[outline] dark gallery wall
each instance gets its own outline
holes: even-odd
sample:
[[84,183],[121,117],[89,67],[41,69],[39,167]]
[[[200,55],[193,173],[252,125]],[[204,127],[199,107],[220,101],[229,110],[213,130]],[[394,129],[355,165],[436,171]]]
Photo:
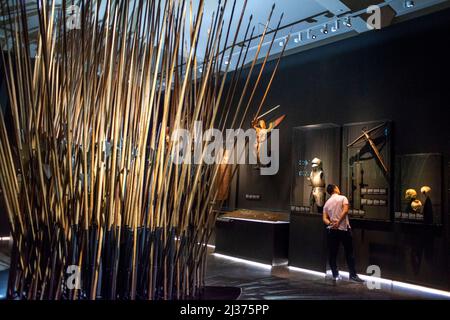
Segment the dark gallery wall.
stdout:
[[[238,195],[236,204],[237,208],[267,209],[281,211],[289,211],[291,179],[291,150],[292,128],[305,125],[325,123],[345,124],[355,122],[378,120],[392,120],[394,124],[394,155],[437,152],[448,156],[450,152],[450,131],[447,113],[450,102],[450,92],[448,78],[450,74],[450,48],[447,43],[450,32],[450,9],[430,15],[398,24],[378,31],[365,33],[352,38],[303,52],[284,57],[266,103],[266,108],[280,104],[287,118],[280,128],[281,153],[280,158],[280,172],[275,176],[260,176],[257,171],[248,166],[241,166],[239,173]],[[266,68],[260,91],[261,95],[275,65],[273,60]],[[245,194],[261,194],[261,201],[245,201]]]
[[[374,32],[369,32],[352,38],[285,57],[281,62],[279,71],[265,105],[267,109],[279,104],[287,118],[280,127],[280,170],[276,176],[262,176],[251,166],[240,166],[235,193],[236,200],[230,203],[238,208],[270,210],[289,212],[292,177],[293,173],[291,155],[293,128],[310,124],[332,123],[340,125],[357,122],[381,120],[391,120],[393,124],[392,138],[393,156],[418,153],[440,153],[444,155],[443,172],[444,211],[441,225],[437,226],[391,222],[352,221],[355,251],[357,258],[357,269],[363,273],[370,264],[380,266],[383,277],[446,290],[450,290],[449,209],[450,128],[448,112],[450,101],[449,77],[450,73],[450,47],[448,43],[450,31],[450,9],[405,22]],[[291,265],[319,270],[323,259],[321,233],[301,232],[302,225],[294,224],[291,219],[289,247],[296,257],[289,255]],[[321,262],[315,267],[297,263],[304,251],[300,237],[308,243],[318,243],[319,248],[313,252],[314,260]],[[262,88],[268,83],[275,64],[272,60],[263,76]],[[244,198],[247,193],[261,195],[260,201],[249,201]],[[318,215],[314,224],[322,225]],[[262,96],[263,88],[256,100]]]

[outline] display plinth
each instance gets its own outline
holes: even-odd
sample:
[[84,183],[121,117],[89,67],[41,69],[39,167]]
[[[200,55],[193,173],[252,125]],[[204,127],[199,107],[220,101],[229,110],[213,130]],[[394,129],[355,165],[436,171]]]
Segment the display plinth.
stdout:
[[221,217],[216,220],[216,235],[215,252],[217,253],[271,265],[279,265],[287,262],[288,253],[289,225],[289,221],[271,221],[239,218],[227,217]]
[[294,214],[292,213],[290,217],[289,266],[312,270],[320,272],[326,272],[327,263],[326,238],[326,233],[321,215],[301,214]]

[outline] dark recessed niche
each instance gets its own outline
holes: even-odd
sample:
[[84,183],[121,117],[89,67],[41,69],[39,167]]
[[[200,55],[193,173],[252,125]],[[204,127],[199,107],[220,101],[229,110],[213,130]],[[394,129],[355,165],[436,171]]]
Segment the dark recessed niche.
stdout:
[[380,220],[389,221],[391,216],[391,204],[390,198],[392,190],[391,185],[391,151],[392,123],[389,121],[374,121],[372,122],[363,122],[344,125],[343,131],[342,150],[342,183],[341,190],[349,199],[351,210],[351,215],[370,220]]
[[[332,183],[340,185],[340,155],[341,133],[341,127],[334,124],[321,124],[319,125],[312,125],[293,128],[292,153],[292,174],[291,203],[291,212],[308,213],[321,213],[316,200],[313,195],[313,186],[311,180],[311,176],[314,159],[320,159],[320,163],[322,175],[321,177],[323,188],[322,193],[325,193],[326,184]],[[327,195],[323,195],[325,202]]]
[[421,154],[410,154],[398,156],[396,158],[395,197],[395,219],[398,221],[403,221],[442,225],[443,199],[443,159],[442,154],[436,153],[423,153]]

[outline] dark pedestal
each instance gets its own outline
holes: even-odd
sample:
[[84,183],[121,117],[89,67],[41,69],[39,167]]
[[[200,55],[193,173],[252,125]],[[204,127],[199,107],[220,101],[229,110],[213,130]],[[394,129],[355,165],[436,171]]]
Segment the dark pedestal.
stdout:
[[[365,274],[368,266],[375,265],[380,267],[382,278],[394,280],[449,291],[450,287],[450,277],[448,261],[449,247],[445,237],[445,230],[442,226],[434,225],[426,225],[418,223],[365,221],[351,218],[356,265],[358,273]],[[342,271],[347,269],[342,252],[338,264]]]
[[280,221],[274,222],[266,221],[246,220],[227,218],[218,218],[216,222],[216,243],[215,252],[217,253],[272,265],[278,265],[286,262],[288,256],[289,222]]
[[[352,228],[354,252],[356,260],[356,268],[358,273],[365,274],[368,266],[379,266],[382,278],[394,280],[448,291],[450,287],[450,276],[446,260],[449,252],[448,245],[445,241],[445,230],[440,226],[415,223],[397,223],[382,221],[373,221],[358,219],[350,219]],[[291,213],[290,218],[289,266],[324,272],[327,268],[327,249],[326,232],[320,215]],[[344,255],[343,247],[341,245],[338,257],[338,266],[341,271],[348,271]],[[444,261],[444,263],[437,263],[437,261]]]
[[322,272],[326,272],[327,263],[326,244],[326,232],[322,220],[322,216],[318,214],[305,214],[291,213],[290,218],[290,224],[289,259],[289,265],[295,267],[307,269]]

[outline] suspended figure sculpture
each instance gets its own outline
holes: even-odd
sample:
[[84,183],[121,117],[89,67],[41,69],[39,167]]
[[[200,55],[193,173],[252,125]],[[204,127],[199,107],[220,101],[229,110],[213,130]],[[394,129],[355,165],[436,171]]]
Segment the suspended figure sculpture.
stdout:
[[280,107],[281,106],[277,106],[264,114],[256,118],[252,122],[252,126],[256,133],[256,138],[254,142],[253,149],[253,154],[257,161],[257,165],[255,167],[256,170],[267,163],[263,164],[261,162],[261,152],[264,151],[261,147],[267,140],[270,133],[280,125],[286,116],[284,115],[269,123],[269,125],[267,128],[266,121],[262,119],[262,118]]

